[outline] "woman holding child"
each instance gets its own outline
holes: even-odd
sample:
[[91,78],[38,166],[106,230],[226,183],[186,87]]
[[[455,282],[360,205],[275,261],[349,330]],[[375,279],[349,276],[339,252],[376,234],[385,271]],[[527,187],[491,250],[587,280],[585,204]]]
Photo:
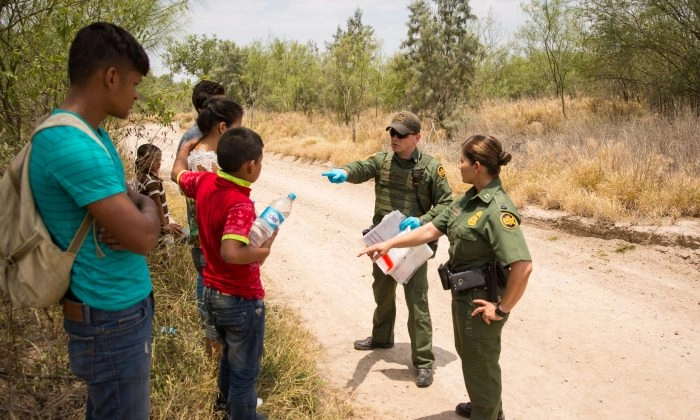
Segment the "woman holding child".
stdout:
[[204,272],[204,298],[207,309],[207,327],[213,326],[216,337],[224,346],[220,360],[218,378],[219,393],[214,409],[229,411],[229,420],[251,420],[265,418],[257,413],[258,402],[256,389],[263,349],[265,322],[264,290],[260,276],[260,265],[269,255],[276,233],[259,247],[250,245],[249,233],[257,216],[254,205],[250,197],[252,184],[257,180],[262,169],[263,143],[259,135],[248,128],[234,128],[224,133],[216,150],[220,169],[215,173],[187,171],[186,158],[195,141],[186,142],[178,153],[170,176],[188,197],[196,198],[201,242],[206,261]]
[[462,362],[462,370],[470,402],[457,404],[456,411],[458,415],[476,420],[504,420],[501,398],[502,387],[499,360],[501,348],[501,331],[510,313],[524,293],[532,268],[531,257],[520,226],[520,217],[514,205],[501,186],[499,175],[501,167],[509,162],[513,156],[503,150],[500,142],[492,136],[475,135],[468,138],[461,146],[460,170],[463,182],[473,185],[461,198],[457,199],[431,222],[408,233],[368,247],[361,252],[375,259],[396,247],[412,247],[432,241],[445,234],[450,242],[448,267],[452,274],[476,270],[479,274],[488,263],[496,262],[502,267],[509,266],[505,288],[498,286],[498,300],[494,302],[487,301],[487,293],[483,286],[452,292],[452,311],[455,345]]
[[[187,170],[194,171],[216,172],[219,168],[217,161],[216,152],[221,136],[229,129],[241,126],[244,110],[239,104],[229,99],[221,97],[212,97],[205,101],[197,119],[197,126],[203,134],[190,153],[187,159]],[[201,323],[205,330],[205,339],[207,352],[211,355],[217,356],[221,347],[216,340],[216,333],[211,325],[206,325],[206,311],[203,299],[203,271],[205,264],[205,259],[199,241],[199,232],[196,217],[196,207],[195,200],[187,197],[187,214],[190,231],[190,240],[192,257],[197,271],[196,289],[197,303]]]

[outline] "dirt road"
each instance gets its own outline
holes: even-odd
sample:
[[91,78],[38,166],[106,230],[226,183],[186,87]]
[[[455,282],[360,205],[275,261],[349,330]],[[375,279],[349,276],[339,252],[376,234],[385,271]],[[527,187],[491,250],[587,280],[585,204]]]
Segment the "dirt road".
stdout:
[[[528,226],[526,219],[523,225],[535,265],[527,291],[504,329],[502,360],[504,384],[504,409],[508,419],[616,419],[623,418],[684,419],[700,417],[700,268],[698,251],[681,248],[637,245],[623,253],[619,240],[599,240]],[[372,221],[373,183],[333,185],[319,175],[327,167],[267,155],[261,179],[254,184],[253,195],[259,210],[275,198],[294,191],[298,197],[289,220],[282,226],[272,254],[263,267],[269,300],[296,309],[326,350],[319,364],[323,376],[333,385],[348,392],[359,418],[443,419],[458,418],[453,411],[456,403],[467,399],[458,357],[454,351],[449,293],[441,289],[436,272],[438,263],[446,260],[447,240],[442,238],[437,258],[429,261],[431,314],[434,328],[435,382],[430,388],[420,389],[414,385],[403,293],[398,289],[398,312],[395,330],[396,345],[393,349],[368,352],[354,351],[352,341],[370,334],[373,307],[371,265],[369,259],[355,257],[361,247],[360,232]]]
[[[504,329],[501,361],[504,384],[504,408],[507,419],[700,419],[700,252],[696,249],[638,244],[629,250],[620,240],[605,240],[572,235],[531,225],[525,217],[523,225],[535,266],[526,292]],[[261,178],[252,186],[258,212],[272,199],[294,191],[298,196],[289,220],[282,225],[272,253],[263,267],[268,300],[295,309],[324,348],[319,370],[331,385],[348,393],[358,419],[455,419],[454,406],[467,398],[458,358],[453,343],[449,293],[442,290],[436,272],[437,264],[446,260],[447,241],[443,236],[437,257],[429,261],[430,301],[436,360],[434,385],[419,390],[414,384],[403,294],[398,288],[398,311],[395,332],[396,345],[393,349],[362,352],[353,350],[352,341],[370,334],[373,308],[371,266],[369,259],[355,257],[361,247],[360,232],[372,221],[373,183],[333,185],[319,174],[328,167],[267,155]],[[164,152],[163,168],[170,168],[173,154]]]

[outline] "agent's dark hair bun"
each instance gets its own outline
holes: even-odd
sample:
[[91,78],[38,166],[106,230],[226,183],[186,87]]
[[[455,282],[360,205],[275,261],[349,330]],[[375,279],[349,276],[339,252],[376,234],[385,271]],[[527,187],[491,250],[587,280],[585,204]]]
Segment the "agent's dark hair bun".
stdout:
[[512,159],[512,155],[502,150],[499,154],[497,163],[501,166],[507,165],[511,160]]

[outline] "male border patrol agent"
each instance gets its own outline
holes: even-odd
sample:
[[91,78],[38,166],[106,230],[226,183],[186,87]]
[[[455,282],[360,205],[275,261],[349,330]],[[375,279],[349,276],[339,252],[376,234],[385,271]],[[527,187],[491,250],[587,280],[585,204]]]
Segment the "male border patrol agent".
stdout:
[[[378,224],[384,216],[397,209],[407,217],[400,225],[401,230],[409,228],[414,229],[436,217],[452,200],[452,191],[445,176],[445,171],[439,161],[416,149],[421,137],[420,132],[421,127],[419,118],[411,112],[402,111],[395,115],[387,129],[391,139],[391,152],[380,152],[364,160],[349,163],[341,168],[322,173],[333,183],[341,183],[347,181],[356,184],[375,179],[375,206],[373,225]],[[420,267],[404,286],[405,299],[408,307],[408,329],[411,342],[412,363],[417,368],[416,383],[418,387],[431,386],[433,379],[432,365],[435,359],[432,349],[432,327],[427,296],[427,263]],[[391,348],[394,344],[394,327],[396,315],[395,295],[397,283],[375,264],[373,268],[373,294],[377,306],[374,312],[372,336],[354,342],[355,350],[371,350],[375,348]]]

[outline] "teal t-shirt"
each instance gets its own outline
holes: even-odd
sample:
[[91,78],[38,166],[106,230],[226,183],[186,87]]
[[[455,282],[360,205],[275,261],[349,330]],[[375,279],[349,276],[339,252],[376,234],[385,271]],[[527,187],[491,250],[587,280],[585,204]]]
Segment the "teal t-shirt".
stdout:
[[[124,170],[118,154],[107,132],[101,128],[95,132],[109,153],[85,133],[75,127],[61,126],[44,129],[34,136],[29,165],[30,182],[37,207],[54,241],[63,249],[67,249],[86,213],[87,205],[126,191]],[[77,256],[72,268],[71,289],[74,295],[88,305],[98,309],[114,311],[124,309],[142,300],[151,293],[152,287],[148,266],[144,256],[125,250],[113,250],[107,246],[94,240],[92,227]],[[100,258],[96,251],[97,245],[106,256]],[[54,113],[68,111],[55,109]]]

